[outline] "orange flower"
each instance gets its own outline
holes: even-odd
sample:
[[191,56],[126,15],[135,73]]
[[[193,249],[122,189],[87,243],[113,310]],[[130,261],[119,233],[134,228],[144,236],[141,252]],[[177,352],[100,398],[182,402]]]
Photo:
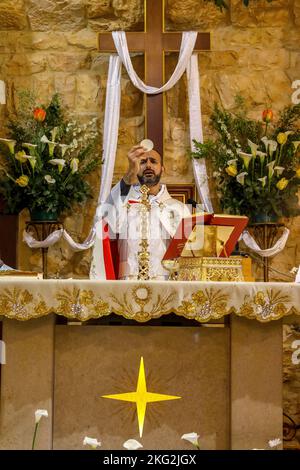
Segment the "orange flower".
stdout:
[[273,111],[270,109],[265,109],[262,114],[262,120],[267,123],[271,122],[273,119]]
[[33,112],[34,118],[35,120],[39,122],[43,122],[45,119],[46,115],[46,111],[42,108],[35,108]]

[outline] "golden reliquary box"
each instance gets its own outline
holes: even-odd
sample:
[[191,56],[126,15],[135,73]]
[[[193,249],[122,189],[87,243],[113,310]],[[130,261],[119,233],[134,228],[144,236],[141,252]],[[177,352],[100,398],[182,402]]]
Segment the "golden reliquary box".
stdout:
[[248,281],[253,280],[251,274],[251,259],[238,256],[230,256],[241,233],[247,224],[249,218],[240,216],[218,215],[203,213],[199,213],[183,219],[174,236],[162,261],[164,268],[170,272],[169,279],[177,280],[190,281],[198,280],[205,281],[218,281],[237,282],[246,280]]

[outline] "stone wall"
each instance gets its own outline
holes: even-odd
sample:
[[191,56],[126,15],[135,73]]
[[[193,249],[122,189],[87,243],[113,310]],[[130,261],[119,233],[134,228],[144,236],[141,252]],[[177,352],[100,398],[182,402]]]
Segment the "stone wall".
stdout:
[[[1,107],[1,127],[5,121],[5,115],[17,107],[16,90],[26,87],[35,89],[41,101],[50,97],[54,91],[60,92],[66,105],[76,116],[99,117],[99,123],[103,123],[105,88],[109,56],[97,53],[97,34],[101,31],[110,31],[116,29],[141,30],[143,19],[143,0],[4,0],[0,5],[0,78],[7,84],[7,104],[5,108]],[[233,109],[235,94],[242,93],[253,114],[257,119],[267,102],[276,110],[290,102],[292,81],[300,78],[300,0],[275,0],[271,3],[261,0],[251,1],[248,9],[244,7],[241,0],[231,0],[229,10],[221,12],[212,3],[201,0],[166,0],[166,29],[171,30],[180,30],[194,29],[211,32],[212,50],[199,55],[202,78],[201,87],[205,136],[209,135],[208,120],[214,101],[219,101],[226,109]],[[186,97],[185,78],[166,95],[165,146],[166,182],[193,182],[190,160],[188,156],[188,113]],[[122,175],[126,167],[126,153],[130,145],[136,143],[143,137],[144,126],[142,96],[130,83],[127,76],[123,72],[122,87],[123,92],[121,122],[115,179]],[[62,242],[49,250],[49,269],[51,276],[75,277],[88,276],[90,252],[75,254]],[[95,207],[95,200],[82,207],[77,207],[65,216],[65,226],[76,239],[83,240],[88,233]],[[285,252],[277,257],[274,262],[279,270],[287,272],[292,266],[300,264],[297,241],[300,229],[300,217],[289,222],[292,232]],[[40,268],[41,258],[39,250],[31,251],[20,242],[20,267],[34,269]],[[166,75],[169,76],[176,62],[176,55],[170,54],[166,61]],[[134,65],[141,75],[143,68],[143,58],[137,54],[134,58]],[[99,174],[90,177],[97,195]],[[28,216],[25,210],[21,217],[21,231]]]

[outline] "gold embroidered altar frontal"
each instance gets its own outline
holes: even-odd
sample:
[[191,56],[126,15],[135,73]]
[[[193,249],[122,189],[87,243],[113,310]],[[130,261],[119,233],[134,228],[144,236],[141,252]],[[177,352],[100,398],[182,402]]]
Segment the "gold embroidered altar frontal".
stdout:
[[113,312],[128,319],[144,322],[172,313],[200,322],[206,322],[210,320],[219,319],[229,314],[234,314],[263,322],[275,320],[287,315],[294,314],[300,315],[300,284],[290,283],[211,282],[147,281],[101,281],[79,280],[48,280],[16,279],[2,278],[0,282],[0,315],[5,317],[23,321],[44,316],[53,313],[72,319],[83,321],[109,315]]

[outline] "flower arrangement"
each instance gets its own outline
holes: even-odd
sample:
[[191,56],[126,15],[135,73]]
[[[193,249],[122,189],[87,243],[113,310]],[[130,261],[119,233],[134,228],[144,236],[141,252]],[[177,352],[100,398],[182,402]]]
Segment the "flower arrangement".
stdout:
[[239,110],[237,114],[226,111],[215,105],[211,118],[211,124],[217,135],[216,139],[201,143],[194,141],[195,150],[192,154],[192,158],[205,158],[212,162],[213,171],[213,177],[216,178],[221,207],[225,213],[245,215],[253,222],[271,221],[283,216],[288,217],[300,214],[297,194],[300,182],[300,162],[298,157],[300,148],[300,131],[299,127],[300,105],[288,106],[281,112],[276,123],[271,109],[264,110],[260,121],[248,118],[243,99],[237,96]]
[[9,133],[9,138],[0,138],[0,192],[6,204],[6,213],[18,213],[26,206],[32,214],[41,211],[45,212],[50,219],[52,214],[59,215],[64,209],[69,209],[74,202],[82,202],[91,195],[90,187],[86,179],[86,175],[93,171],[100,163],[100,159],[97,155],[98,141],[98,134],[96,128],[96,117],[86,124],[78,125],[74,119],[69,120],[63,111],[60,97],[55,93],[48,105],[37,105],[35,96],[30,91],[22,91],[19,95],[19,110],[16,115],[10,118],[7,126]]

